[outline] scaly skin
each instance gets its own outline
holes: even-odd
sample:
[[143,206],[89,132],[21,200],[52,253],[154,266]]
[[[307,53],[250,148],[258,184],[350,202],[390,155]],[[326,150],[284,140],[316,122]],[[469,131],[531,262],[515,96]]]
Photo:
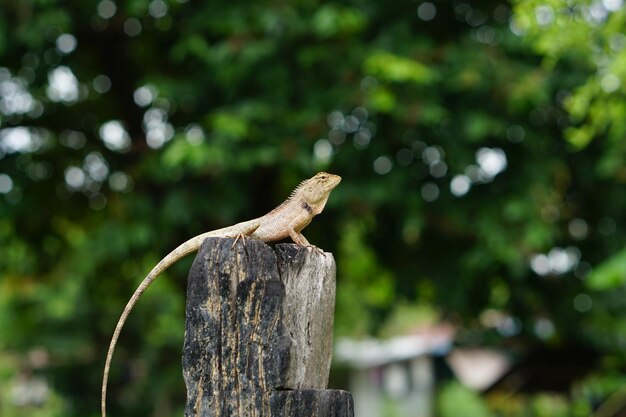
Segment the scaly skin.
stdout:
[[103,376],[101,398],[101,407],[102,417],[106,417],[106,396],[108,379],[112,358],[118,338],[129,314],[140,297],[150,284],[164,271],[181,258],[198,250],[204,240],[208,237],[247,237],[257,239],[266,242],[281,240],[289,237],[298,245],[311,246],[301,232],[311,221],[313,217],[322,212],[331,192],[341,182],[341,176],[320,172],[313,177],[304,181],[296,188],[285,202],[264,216],[227,227],[204,233],[189,239],[171,252],[158,263],[142,281],[128,302],[119,319],[113,334],[107,354]]

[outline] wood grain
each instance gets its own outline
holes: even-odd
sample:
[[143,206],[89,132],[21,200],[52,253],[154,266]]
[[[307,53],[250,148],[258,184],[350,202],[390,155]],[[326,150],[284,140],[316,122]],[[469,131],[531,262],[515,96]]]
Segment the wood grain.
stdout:
[[335,295],[335,264],[331,254],[322,254],[297,245],[278,245],[276,251],[258,240],[246,239],[246,243],[229,238],[208,238],[202,245],[192,266],[188,279],[185,340],[183,351],[183,373],[187,389],[186,417],[303,416],[326,416],[349,417],[353,416],[351,395],[344,391],[326,390],[332,351],[332,330]]

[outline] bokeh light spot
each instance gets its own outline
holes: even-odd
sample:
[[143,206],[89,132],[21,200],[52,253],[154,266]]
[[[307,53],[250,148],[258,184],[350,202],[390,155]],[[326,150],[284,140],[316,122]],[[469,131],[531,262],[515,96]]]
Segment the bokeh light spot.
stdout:
[[110,0],[102,0],[97,6],[97,12],[100,17],[104,19],[109,19],[115,15],[117,8],[116,4]]
[[56,41],[56,46],[59,51],[64,54],[68,54],[74,51],[77,45],[77,41],[75,37],[71,34],[65,33],[58,37]]
[[438,199],[440,194],[440,192],[439,188],[435,183],[429,182],[425,184],[424,184],[421,189],[421,195],[424,200],[428,202],[432,202]]
[[66,169],[64,174],[65,182],[68,187],[73,190],[77,190],[82,188],[85,183],[86,177],[85,172],[80,168],[75,166],[71,166]]
[[602,0],[602,4],[605,9],[611,12],[613,12],[617,11],[621,9],[623,5],[623,0]]
[[13,188],[13,182],[10,176],[6,174],[0,174],[0,193],[2,194],[6,194],[10,192]]
[[380,156],[374,160],[373,165],[373,169],[377,174],[382,175],[388,174],[392,170],[393,164],[392,159],[387,156]]
[[601,77],[600,84],[601,88],[607,93],[611,93],[619,89],[621,82],[619,78],[615,74],[611,73],[608,73]]
[[588,294],[582,293],[577,295],[573,300],[573,305],[575,309],[579,312],[584,313],[590,311],[593,305],[591,297]]
[[167,14],[168,10],[168,7],[166,3],[162,0],[154,0],[149,4],[148,9],[149,13],[153,18],[158,19],[163,17]]
[[353,141],[354,147],[361,150],[367,148],[371,141],[372,135],[369,129],[365,128],[362,128],[354,134]]
[[106,147],[110,149],[110,150],[122,152],[128,150],[130,147],[131,142],[130,137],[120,121],[114,120],[105,123],[100,127],[99,132],[100,136]]
[[408,166],[412,164],[414,160],[414,156],[413,151],[407,148],[401,148],[396,154],[396,162],[401,166]]
[[586,238],[588,233],[588,226],[586,221],[580,218],[576,218],[571,220],[568,225],[568,230],[570,234],[573,238],[577,240],[581,240]]
[[555,332],[555,328],[554,323],[550,320],[546,318],[540,318],[535,321],[534,326],[534,331],[537,336],[542,339],[546,340],[553,336]]
[[330,161],[333,151],[332,144],[326,139],[319,139],[314,145],[313,153],[315,158],[317,162],[322,163],[326,163]]
[[136,36],[140,34],[142,30],[142,26],[140,21],[138,19],[134,18],[129,18],[127,19],[126,19],[123,25],[124,31],[127,35],[132,37]]
[[327,117],[327,122],[329,127],[332,128],[342,128],[344,121],[344,117],[342,113],[338,111],[332,111]]
[[27,83],[22,77],[12,77],[10,72],[5,68],[0,67],[0,112],[5,115],[20,114],[28,113],[34,110],[37,105],[40,105],[27,90]]
[[465,195],[470,189],[471,185],[471,181],[467,176],[463,175],[456,175],[452,180],[450,184],[450,190],[452,194],[458,197]]
[[424,21],[430,21],[434,19],[436,15],[437,11],[436,8],[434,4],[430,2],[425,2],[421,4],[420,5],[417,10],[417,14],[420,19]]
[[185,136],[188,143],[195,146],[199,145],[203,142],[205,138],[205,134],[203,130],[199,125],[195,124],[191,124],[187,126],[185,132]]
[[69,67],[65,66],[60,66],[55,68],[48,73],[48,82],[49,84],[46,91],[49,98],[53,101],[57,102],[72,103],[78,101],[79,91],[79,84],[77,79]]
[[84,166],[86,171],[91,179],[98,182],[103,182],[107,178],[109,171],[108,164],[101,154],[97,152],[92,152],[85,157]]
[[99,74],[101,75],[96,76],[93,81],[93,87],[95,91],[101,94],[105,93],[109,91],[110,91],[112,85],[111,81],[109,77],[103,74]]
[[480,148],[476,154],[476,158],[481,170],[489,180],[490,180],[501,172],[505,170],[507,166],[507,160],[506,155],[502,149],[496,148]]
[[158,94],[158,91],[155,86],[149,84],[140,87],[135,90],[133,94],[133,98],[135,102],[138,106],[145,107],[149,105],[154,101]]
[[437,161],[430,165],[429,168],[430,175],[435,178],[440,178],[444,177],[447,173],[447,165],[445,162],[441,161]]
[[545,26],[551,24],[554,20],[555,15],[554,11],[552,7],[548,5],[541,5],[536,7],[535,12],[535,16],[537,23],[541,26]]
[[125,192],[129,191],[132,187],[133,182],[130,176],[123,172],[117,171],[111,174],[109,178],[109,186],[113,191],[120,192]]
[[510,125],[512,126],[508,127],[506,132],[507,138],[510,142],[515,143],[521,142],[524,139],[525,135],[525,131],[523,127],[519,125]]

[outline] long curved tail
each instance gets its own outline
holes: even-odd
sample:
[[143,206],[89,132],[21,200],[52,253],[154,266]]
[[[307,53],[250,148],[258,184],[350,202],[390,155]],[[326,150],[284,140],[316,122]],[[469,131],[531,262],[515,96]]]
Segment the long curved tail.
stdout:
[[106,398],[108,378],[113,355],[119,336],[127,318],[140,297],[150,284],[164,271],[170,266],[182,257],[193,252],[197,251],[203,240],[213,233],[209,232],[192,238],[179,246],[171,252],[156,265],[144,279],[137,288],[128,302],[118,321],[110,343],[106,359],[102,383],[101,400],[101,409],[102,417],[106,417]]

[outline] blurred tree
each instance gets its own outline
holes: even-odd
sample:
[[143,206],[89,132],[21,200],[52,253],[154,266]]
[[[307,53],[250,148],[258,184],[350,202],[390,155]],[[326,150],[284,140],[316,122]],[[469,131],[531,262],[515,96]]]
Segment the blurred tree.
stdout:
[[[189,236],[265,213],[281,200],[298,181],[322,168],[345,177],[324,214],[306,230],[310,241],[336,253],[339,269],[337,334],[365,335],[396,327],[386,322],[397,306],[426,305],[445,319],[460,324],[459,344],[509,344],[523,351],[535,348],[592,350],[599,360],[589,389],[594,400],[605,398],[615,384],[600,382],[604,376],[623,381],[624,358],[624,205],[625,61],[623,25],[626,14],[619,0],[525,2],[432,2],[316,1],[229,3],[152,0],[112,1],[4,0],[0,14],[0,353],[20,360],[0,360],[0,390],[43,373],[56,393],[48,415],[96,415],[103,357],[115,321],[137,283],[159,258]],[[181,411],[184,396],[179,360],[182,340],[185,274],[191,259],[176,266],[149,290],[126,326],[113,367],[110,411],[116,415],[172,415]],[[26,414],[10,399],[0,402],[1,415]]]

